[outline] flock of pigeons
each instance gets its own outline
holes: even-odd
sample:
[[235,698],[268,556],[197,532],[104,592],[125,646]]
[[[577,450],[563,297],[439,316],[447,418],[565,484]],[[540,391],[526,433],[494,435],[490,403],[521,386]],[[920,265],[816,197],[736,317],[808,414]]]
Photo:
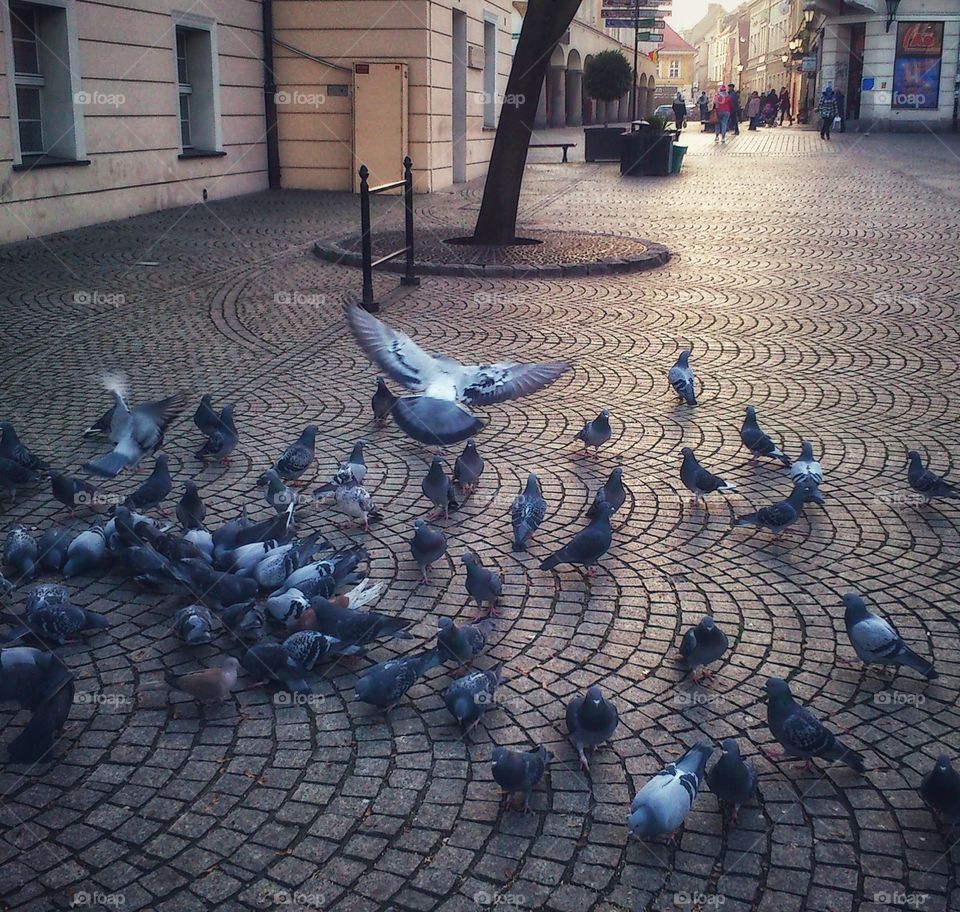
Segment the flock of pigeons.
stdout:
[[[53,497],[71,511],[88,510],[97,516],[92,527],[74,535],[54,525],[37,540],[21,524],[9,529],[3,548],[5,597],[43,573],[73,577],[114,568],[150,590],[182,596],[186,604],[176,612],[172,627],[187,646],[211,642],[221,626],[231,633],[239,654],[227,656],[220,666],[165,679],[167,685],[207,705],[229,699],[242,669],[259,687],[271,681],[296,694],[311,694],[310,676],[323,660],[363,656],[379,641],[410,638],[410,622],[369,608],[383,590],[360,572],[367,552],[357,545],[336,549],[317,532],[298,538],[299,487],[315,460],[316,426],[310,424],[259,479],[271,515],[257,522],[241,514],[213,529],[196,483],[187,480],[176,506],[176,525],[153,518],[174,490],[163,446],[165,431],[187,406],[182,394],[129,407],[120,390],[113,390],[113,406],[84,434],[109,438],[114,448],[83,467],[89,474],[112,478],[155,453],[153,471],[120,503],[112,504],[87,480],[53,472],[21,442],[9,421],[0,425],[0,483],[14,498],[17,489],[48,477]],[[413,340],[354,306],[345,311],[353,334],[370,359],[415,395],[397,397],[380,377],[371,403],[377,425],[392,419],[411,438],[436,447],[467,441],[449,478],[440,454],[434,456],[420,488],[438,517],[446,517],[476,490],[486,466],[473,437],[483,426],[469,408],[519,398],[549,385],[570,368],[566,363],[466,365],[424,352]],[[44,581],[29,588],[23,615],[5,612],[12,626],[2,643],[31,639],[40,645],[0,648],[0,698],[32,711],[31,720],[8,748],[13,762],[47,760],[73,700],[73,679],[55,648],[109,626],[109,617],[72,604],[67,586]],[[480,671],[471,665],[492,643],[503,579],[471,552],[462,554],[467,592],[476,604],[476,615],[468,624],[441,617],[431,648],[375,664],[358,676],[356,699],[388,711],[431,669],[444,664],[466,671],[444,690],[443,701],[466,736],[495,705],[505,676],[501,663]],[[725,739],[717,763],[705,769],[715,746],[701,741],[643,785],[630,807],[629,832],[642,838],[673,835],[686,819],[703,781],[735,815],[757,788],[757,771],[741,757],[736,739]],[[822,504],[823,472],[808,441],[793,463],[760,427],[754,409],[748,406],[740,437],[752,460],[774,458],[788,468],[793,490],[784,500],[734,520],[736,525],[758,525],[781,533],[801,517],[808,503]],[[785,680],[767,680],[768,726],[787,757],[841,762],[863,774],[864,760],[794,699]],[[583,529],[539,564],[544,571],[569,563],[592,575],[612,544],[611,518],[627,501],[622,469],[616,468],[596,494]],[[937,676],[932,664],[913,652],[889,623],[869,611],[859,594],[844,595],[846,630],[856,654],[864,663],[908,667],[929,680]],[[313,493],[363,529],[382,518],[366,488],[365,440],[359,440],[328,481]],[[589,774],[588,754],[611,739],[619,723],[617,707],[595,684],[566,707],[566,725],[585,774]],[[492,752],[492,772],[507,801],[520,794],[524,810],[554,756],[542,745],[525,752],[499,747]],[[203,397],[192,419],[206,441],[196,452],[197,459],[228,461],[239,440],[231,405],[215,411],[210,395]],[[730,649],[729,639],[709,615],[683,635],[679,658],[699,681]],[[548,513],[537,476],[532,473],[511,507],[514,551],[524,552]],[[926,803],[952,825],[960,821],[960,776],[944,755],[920,786]],[[416,519],[409,549],[424,582],[429,582],[429,568],[448,551],[445,533],[425,519]],[[699,464],[691,448],[683,448],[679,476],[695,505],[711,494],[737,490]],[[919,454],[911,452],[907,482],[925,498],[960,496],[950,484],[923,467]],[[667,377],[680,399],[694,407],[696,382],[685,350]],[[609,412],[603,411],[577,434],[587,453],[599,451],[612,437]]]

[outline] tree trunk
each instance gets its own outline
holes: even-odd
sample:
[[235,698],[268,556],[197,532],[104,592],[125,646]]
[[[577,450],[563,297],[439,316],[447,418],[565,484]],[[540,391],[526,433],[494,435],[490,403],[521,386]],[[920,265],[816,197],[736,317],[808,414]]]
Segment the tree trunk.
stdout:
[[476,244],[505,245],[515,243],[516,221],[523,176],[534,121],[549,61],[554,49],[573,19],[582,0],[529,0],[524,17],[499,119],[481,205],[473,236]]

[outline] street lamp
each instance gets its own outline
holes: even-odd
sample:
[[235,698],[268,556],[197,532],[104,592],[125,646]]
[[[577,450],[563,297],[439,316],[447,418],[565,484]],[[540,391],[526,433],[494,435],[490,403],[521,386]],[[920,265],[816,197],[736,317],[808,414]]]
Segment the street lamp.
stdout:
[[813,20],[816,14],[816,8],[812,2],[806,5],[803,10],[803,16],[805,28],[809,31],[812,30],[812,26]]
[[738,75],[738,92],[742,92],[742,74],[744,70],[744,64],[738,64],[736,68]]
[[896,16],[900,1],[901,0],[886,0],[886,9],[887,13],[886,28],[886,32],[889,33],[892,24]]

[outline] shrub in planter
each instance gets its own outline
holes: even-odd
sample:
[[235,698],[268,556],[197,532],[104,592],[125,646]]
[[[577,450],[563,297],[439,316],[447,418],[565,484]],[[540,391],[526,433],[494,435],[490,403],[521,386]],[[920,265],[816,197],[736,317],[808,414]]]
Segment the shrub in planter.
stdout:
[[[610,50],[597,53],[587,64],[584,74],[584,90],[591,99],[608,103],[621,98],[631,87],[633,75],[632,69],[625,56],[617,50]],[[604,126],[607,126],[606,103],[604,109]]]

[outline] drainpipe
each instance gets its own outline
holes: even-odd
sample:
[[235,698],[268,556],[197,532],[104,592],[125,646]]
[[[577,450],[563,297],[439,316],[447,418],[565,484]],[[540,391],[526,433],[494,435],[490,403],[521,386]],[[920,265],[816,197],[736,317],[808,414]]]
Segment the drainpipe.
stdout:
[[272,0],[262,0],[263,65],[264,69],[264,102],[266,129],[266,142],[268,181],[270,189],[277,190],[281,188],[281,174],[278,135],[278,118],[275,94],[277,90],[274,72],[273,41],[273,17]]

